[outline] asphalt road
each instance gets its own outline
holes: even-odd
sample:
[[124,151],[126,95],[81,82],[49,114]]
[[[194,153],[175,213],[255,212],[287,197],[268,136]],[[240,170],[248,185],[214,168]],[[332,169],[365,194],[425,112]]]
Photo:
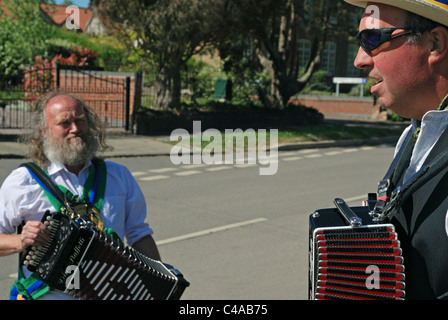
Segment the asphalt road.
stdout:
[[[259,165],[173,165],[168,157],[117,158],[113,160],[126,165],[133,173],[147,198],[149,214],[148,221],[155,231],[155,238],[164,261],[177,267],[192,285],[184,292],[183,299],[198,300],[307,300],[308,252],[308,217],[315,209],[333,207],[333,198],[342,197],[351,205],[359,205],[369,192],[376,192],[377,183],[383,176],[390,162],[393,152],[393,146],[316,149],[279,153],[277,174],[260,176]],[[0,299],[7,299],[9,290],[17,271],[17,256],[0,257]],[[0,182],[23,161],[1,159]]]

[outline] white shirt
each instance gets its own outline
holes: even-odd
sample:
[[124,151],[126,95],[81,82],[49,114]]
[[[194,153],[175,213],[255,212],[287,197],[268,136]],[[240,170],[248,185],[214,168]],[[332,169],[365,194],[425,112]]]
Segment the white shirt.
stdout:
[[[403,183],[405,183],[416,173],[420,170],[430,152],[444,131],[448,126],[448,110],[437,111],[432,109],[431,111],[427,112],[422,119],[420,132],[419,134],[413,150],[409,166],[404,175]],[[395,154],[397,153],[405,139],[409,131],[417,126],[416,121],[413,120],[411,125],[405,129],[398,142],[395,150]],[[447,209],[447,214],[445,220],[445,228],[448,236],[448,207]]]
[[[129,245],[146,236],[154,232],[145,221],[147,211],[144,196],[139,186],[127,168],[114,162],[106,161],[107,174],[106,187],[101,214],[105,227],[112,228]],[[39,184],[34,180],[26,168],[22,167],[14,170],[5,180],[0,189],[0,233],[12,234],[23,221],[34,220],[40,221],[46,210],[55,211]],[[64,186],[75,195],[82,196],[83,186],[87,178],[91,163],[89,162],[80,172],[78,176],[68,171],[63,164],[52,163],[47,168],[47,172],[55,183]],[[24,269],[25,277],[29,274],[28,270]],[[46,299],[52,294],[47,294]]]

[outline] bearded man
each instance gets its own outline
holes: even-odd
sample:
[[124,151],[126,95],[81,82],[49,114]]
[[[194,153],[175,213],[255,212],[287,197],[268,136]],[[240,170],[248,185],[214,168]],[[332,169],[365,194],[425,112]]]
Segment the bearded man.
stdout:
[[[104,227],[112,230],[131,247],[151,258],[161,260],[153,236],[153,231],[146,222],[146,204],[142,191],[127,168],[119,164],[97,158],[95,153],[105,151],[109,147],[105,143],[105,131],[97,115],[79,99],[68,93],[54,91],[43,97],[37,104],[36,122],[33,133],[30,137],[30,158],[44,170],[53,182],[86,202],[84,188],[93,168],[100,164],[104,170],[100,171],[105,179],[101,207],[97,208],[100,214]],[[18,253],[33,245],[41,246],[49,240],[48,229],[41,221],[43,215],[46,211],[55,212],[55,206],[26,167],[18,167],[6,178],[0,190],[0,256]],[[40,286],[37,291],[27,292],[19,296],[28,299],[71,299],[69,295]],[[19,267],[19,279],[23,284],[32,274],[25,268]],[[37,284],[27,290],[34,290]]]

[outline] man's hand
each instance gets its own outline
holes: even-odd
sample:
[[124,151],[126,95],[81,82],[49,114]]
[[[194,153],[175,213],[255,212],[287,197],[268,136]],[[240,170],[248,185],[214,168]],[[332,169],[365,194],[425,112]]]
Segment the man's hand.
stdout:
[[47,228],[42,222],[38,221],[28,221],[23,227],[21,234],[22,251],[23,250],[32,245],[39,246],[45,245],[50,239]]

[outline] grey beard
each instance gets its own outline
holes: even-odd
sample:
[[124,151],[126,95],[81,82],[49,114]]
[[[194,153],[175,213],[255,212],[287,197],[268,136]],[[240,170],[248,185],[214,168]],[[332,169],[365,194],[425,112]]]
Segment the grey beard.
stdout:
[[92,135],[82,136],[78,136],[72,139],[76,139],[76,143],[69,143],[70,136],[68,136],[63,139],[57,139],[50,133],[44,141],[43,147],[46,158],[52,162],[56,162],[71,166],[76,166],[83,165],[93,158],[98,148],[98,146]]

